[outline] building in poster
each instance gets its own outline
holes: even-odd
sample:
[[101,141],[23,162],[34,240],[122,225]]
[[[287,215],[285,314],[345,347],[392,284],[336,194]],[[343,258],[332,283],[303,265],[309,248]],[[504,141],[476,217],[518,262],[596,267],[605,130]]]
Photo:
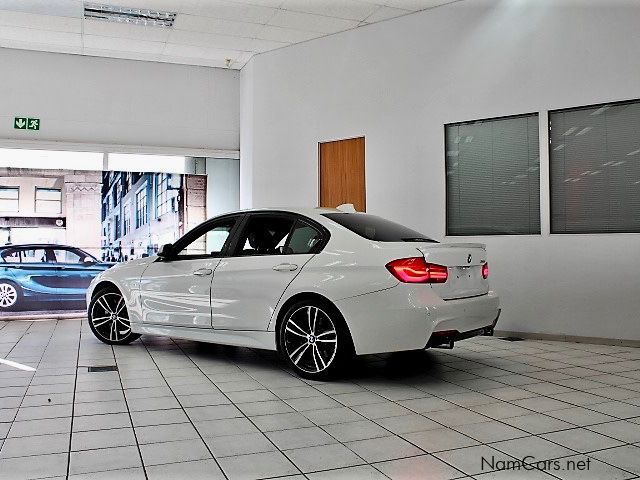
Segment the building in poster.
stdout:
[[198,175],[186,175],[165,173],[113,172],[102,172],[102,225],[101,260],[119,262],[155,254],[163,244],[174,242],[188,230],[205,219],[206,197],[206,178]]
[[132,172],[13,168],[0,168],[0,291],[5,292],[0,299],[0,316],[10,318],[11,311],[76,310],[85,306],[84,293],[91,280],[114,263],[156,254],[162,244],[172,242],[206,218],[206,176],[163,173],[136,173]]
[[0,168],[0,245],[31,243],[53,243],[70,245],[84,250],[94,255],[100,255],[100,218],[101,176],[100,172],[79,170],[58,170],[15,168]]

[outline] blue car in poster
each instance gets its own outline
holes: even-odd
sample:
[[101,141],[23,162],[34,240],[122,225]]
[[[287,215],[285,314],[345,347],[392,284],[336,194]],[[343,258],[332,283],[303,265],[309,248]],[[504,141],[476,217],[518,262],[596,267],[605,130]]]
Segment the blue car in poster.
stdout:
[[101,262],[90,254],[76,247],[54,244],[21,244],[0,246],[0,310],[51,309],[67,309],[70,305],[85,302],[85,292],[92,279],[104,270],[109,268],[114,264]]

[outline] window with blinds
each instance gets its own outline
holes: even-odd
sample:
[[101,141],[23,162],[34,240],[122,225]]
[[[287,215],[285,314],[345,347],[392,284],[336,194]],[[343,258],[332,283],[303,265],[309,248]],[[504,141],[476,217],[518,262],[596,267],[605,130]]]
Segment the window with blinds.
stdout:
[[525,115],[445,125],[447,235],[493,235],[540,234],[539,128],[537,114]]
[[551,233],[597,233],[640,232],[640,101],[616,103],[559,110],[549,112],[550,148],[551,228]]

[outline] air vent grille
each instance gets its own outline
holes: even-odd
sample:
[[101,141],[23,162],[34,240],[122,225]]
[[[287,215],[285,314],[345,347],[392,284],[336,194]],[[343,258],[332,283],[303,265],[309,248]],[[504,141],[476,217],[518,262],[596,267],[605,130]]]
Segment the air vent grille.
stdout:
[[94,19],[113,22],[146,26],[153,26],[169,28],[173,26],[177,14],[173,12],[166,12],[157,10],[140,8],[117,6],[99,3],[87,3],[84,3],[84,17],[88,19]]
[[89,373],[102,372],[118,371],[118,367],[114,365],[111,365],[107,366],[91,366],[87,367]]

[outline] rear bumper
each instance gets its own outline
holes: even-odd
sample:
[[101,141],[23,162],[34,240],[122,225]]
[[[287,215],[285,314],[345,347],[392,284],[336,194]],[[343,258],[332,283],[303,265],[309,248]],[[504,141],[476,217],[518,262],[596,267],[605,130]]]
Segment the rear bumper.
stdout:
[[357,354],[366,354],[423,349],[429,342],[434,332],[457,332],[461,335],[476,332],[468,336],[484,333],[487,327],[494,325],[499,313],[499,297],[493,292],[476,297],[445,301],[440,298],[429,286],[401,284],[388,289],[337,301],[336,305],[343,315],[351,334]]
[[465,332],[483,328],[491,324],[496,321],[500,311],[499,304],[499,297],[493,292],[489,292],[488,294],[480,296],[454,300],[449,300],[433,306],[432,309],[435,313],[436,317],[434,321],[433,332],[448,331],[452,331]]
[[443,346],[447,348],[453,348],[455,342],[477,336],[492,336],[500,315],[502,309],[498,309],[498,312],[493,322],[489,325],[479,328],[462,332],[455,330],[442,330],[433,332],[425,348],[427,348]]

